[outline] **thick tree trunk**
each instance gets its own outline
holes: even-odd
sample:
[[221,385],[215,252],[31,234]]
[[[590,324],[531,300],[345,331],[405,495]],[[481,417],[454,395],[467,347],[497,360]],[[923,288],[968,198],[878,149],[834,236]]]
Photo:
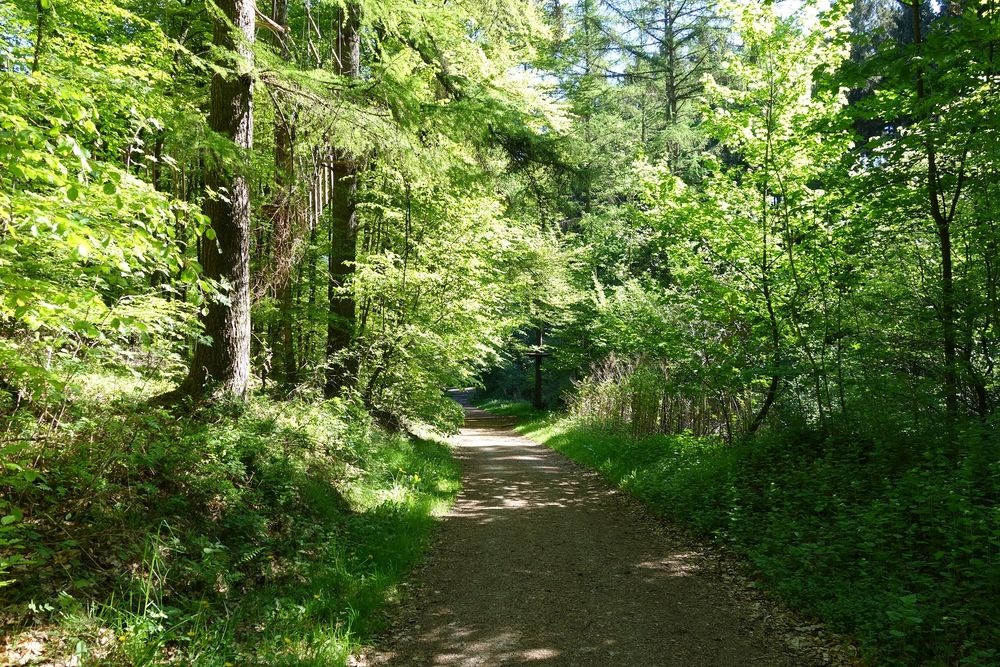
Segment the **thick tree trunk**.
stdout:
[[355,302],[350,288],[357,243],[354,197],[356,192],[356,176],[348,170],[338,171],[331,206],[331,224],[329,266],[330,276],[328,286],[329,308],[326,351],[327,357],[327,369],[325,387],[325,396],[330,397],[336,396],[356,378],[358,366],[357,359],[351,349],[355,325]]
[[[357,188],[356,168],[342,151],[337,151],[337,166],[334,172],[334,183],[331,205],[331,218],[328,295],[329,299],[329,312],[326,349],[327,363],[324,392],[328,398],[338,395],[355,381],[358,368],[357,359],[351,349],[355,328],[355,301],[350,287],[356,256],[357,240],[355,195]],[[360,59],[359,10],[356,4],[351,3],[344,14],[338,39],[335,67],[338,73],[353,78],[360,76]]]
[[[216,238],[202,238],[199,256],[206,277],[224,283],[225,299],[212,299],[200,321],[212,344],[196,344],[190,371],[181,388],[183,393],[196,397],[242,398],[246,392],[250,367],[249,241],[250,237],[250,196],[248,183],[242,166],[213,164],[208,170],[205,181],[209,190],[223,193],[225,197],[209,197],[204,206]],[[250,0],[217,0],[217,4],[229,21],[215,21],[213,44],[238,54],[237,72],[212,75],[209,127],[233,141],[238,148],[246,150],[252,146],[253,128],[252,107],[251,44],[254,38],[254,2]]]

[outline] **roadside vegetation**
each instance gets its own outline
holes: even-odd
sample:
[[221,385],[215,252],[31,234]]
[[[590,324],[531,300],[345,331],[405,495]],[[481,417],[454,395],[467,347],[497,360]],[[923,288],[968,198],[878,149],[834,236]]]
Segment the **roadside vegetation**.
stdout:
[[439,511],[448,506],[460,483],[448,447],[433,436],[423,439],[383,432],[360,408],[345,401],[329,405],[307,400],[277,401],[259,395],[242,404],[218,405],[179,415],[147,404],[150,390],[129,377],[95,373],[80,380],[80,399],[65,407],[57,428],[26,417],[6,438],[7,465],[0,482],[4,501],[29,510],[4,525],[2,628],[6,662],[42,660],[68,664],[74,655],[90,664],[341,664],[382,626],[384,605],[398,597],[400,580],[419,559]]
[[871,665],[933,664],[991,665],[998,661],[1000,602],[994,594],[997,570],[996,463],[988,464],[984,431],[971,430],[962,436],[972,454],[955,467],[945,453],[948,441],[941,437],[917,441],[901,433],[872,433],[868,440],[836,432],[826,436],[801,426],[730,445],[719,439],[682,434],[636,437],[577,416],[539,412],[523,401],[486,401],[483,408],[521,418],[516,430],[600,472],[608,480],[637,498],[657,514],[720,541],[748,559],[760,576],[762,586],[793,607],[821,620],[833,630],[855,636]]

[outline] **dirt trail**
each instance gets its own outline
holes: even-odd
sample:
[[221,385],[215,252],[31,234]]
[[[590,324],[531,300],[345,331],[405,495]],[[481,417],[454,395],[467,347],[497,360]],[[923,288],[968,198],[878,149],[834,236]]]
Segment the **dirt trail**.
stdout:
[[584,665],[659,666],[798,666],[811,664],[751,618],[725,591],[728,585],[706,566],[696,547],[679,543],[620,495],[611,491],[596,475],[560,455],[510,431],[510,421],[467,407],[467,422],[454,444],[463,468],[464,488],[445,520],[427,566],[416,575],[415,593],[401,611],[387,648],[370,658],[368,664],[405,666]]

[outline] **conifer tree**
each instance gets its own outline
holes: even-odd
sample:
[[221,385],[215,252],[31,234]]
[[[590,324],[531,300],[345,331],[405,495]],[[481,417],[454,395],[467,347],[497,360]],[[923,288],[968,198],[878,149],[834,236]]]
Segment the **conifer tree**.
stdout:
[[[199,250],[199,259],[206,277],[219,281],[223,291],[208,302],[201,319],[208,340],[196,344],[189,372],[181,388],[184,393],[196,397],[214,396],[242,398],[246,392],[250,369],[250,275],[249,264],[250,242],[250,189],[243,166],[216,159],[210,165],[205,178],[206,187],[210,190],[204,207],[213,233],[203,238]],[[241,152],[251,149],[253,142],[253,59],[251,47],[255,36],[255,3],[251,0],[221,0],[217,3],[221,13],[214,21],[213,44],[228,54],[220,64],[226,72],[217,72],[212,76],[209,121],[210,128],[232,141]]]

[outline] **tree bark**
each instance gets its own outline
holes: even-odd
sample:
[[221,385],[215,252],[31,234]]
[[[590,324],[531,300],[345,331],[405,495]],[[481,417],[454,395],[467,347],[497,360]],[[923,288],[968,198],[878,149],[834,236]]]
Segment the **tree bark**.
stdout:
[[[331,205],[331,219],[328,292],[329,308],[326,351],[327,361],[324,394],[329,398],[340,394],[357,379],[358,361],[351,348],[355,332],[355,316],[356,306],[351,287],[357,248],[356,207],[357,171],[343,151],[337,150]],[[351,2],[343,14],[334,66],[338,74],[353,78],[360,77],[360,62],[359,7]]]
[[[223,283],[224,297],[211,299],[200,319],[211,344],[196,343],[189,374],[180,388],[183,393],[196,398],[242,398],[246,393],[250,367],[250,309],[249,286],[250,192],[243,165],[227,165],[216,162],[209,166],[204,180],[208,189],[223,196],[208,196],[204,208],[215,234],[215,239],[203,238],[199,254],[205,277]],[[250,0],[216,0],[226,19],[214,21],[213,44],[235,53],[237,58],[236,71],[212,75],[209,120],[211,129],[230,139],[241,150],[251,149],[253,136],[252,97],[252,44],[255,26],[254,2]]]
[[774,305],[774,298],[771,290],[770,267],[768,249],[770,241],[770,221],[769,212],[771,191],[770,178],[772,165],[773,110],[775,106],[774,82],[770,86],[770,95],[766,113],[765,123],[767,138],[763,163],[764,179],[761,190],[762,251],[760,264],[761,278],[761,289],[767,311],[772,347],[772,362],[774,366],[767,391],[761,406],[747,429],[747,435],[752,435],[763,425],[775,401],[781,385],[781,377],[779,371],[784,359],[781,332]]
[[[273,275],[273,294],[279,310],[279,333],[272,344],[272,366],[282,384],[290,389],[298,383],[298,365],[296,360],[293,329],[292,277],[295,261],[295,228],[297,203],[294,199],[295,179],[294,146],[296,130],[295,114],[282,113],[280,109],[275,115],[273,132],[275,144],[276,196],[273,205],[273,255],[271,259]],[[272,4],[272,21],[283,34],[287,29],[288,0],[275,0]],[[285,41],[277,34],[273,37],[280,53],[285,60],[291,59]]]
[[36,37],[34,47],[31,72],[38,72],[40,68],[40,62],[43,51],[43,45],[45,34],[47,27],[47,18],[51,11],[42,4],[41,0],[36,0],[37,19],[36,28]]

